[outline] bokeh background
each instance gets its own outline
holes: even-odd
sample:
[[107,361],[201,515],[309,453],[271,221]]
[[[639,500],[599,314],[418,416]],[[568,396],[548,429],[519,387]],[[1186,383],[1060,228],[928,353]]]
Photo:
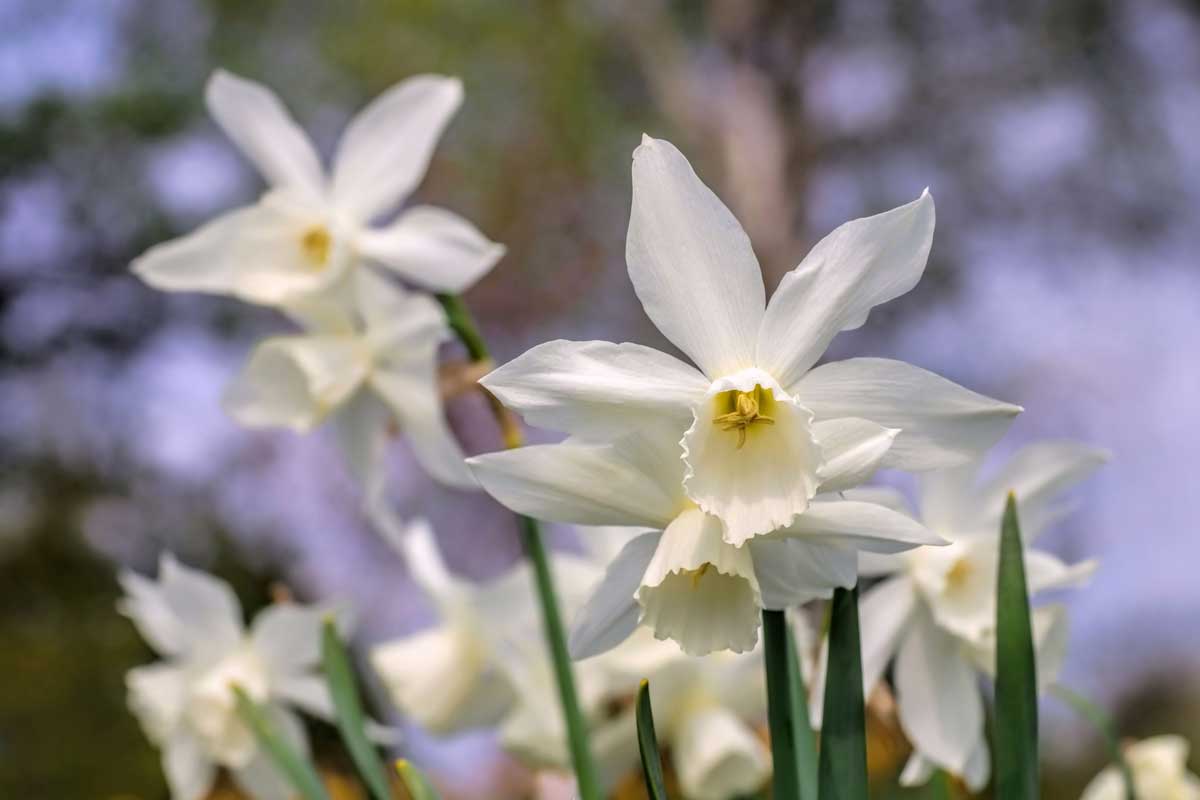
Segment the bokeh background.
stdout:
[[[270,580],[305,598],[340,597],[357,604],[362,643],[420,628],[431,611],[413,592],[402,562],[363,525],[353,487],[329,439],[238,430],[220,411],[221,390],[255,339],[284,327],[281,317],[227,299],[156,294],[127,272],[138,252],[257,195],[259,180],[203,112],[202,85],[218,65],[272,85],[327,153],[350,112],[400,78],[427,70],[462,76],[468,96],[418,196],[463,213],[509,249],[506,259],[467,296],[501,361],[548,337],[605,338],[665,345],[637,305],[623,268],[630,156],[643,130],[674,141],[746,225],[772,288],[818,238],[844,220],[894,207],[930,187],[938,202],[938,229],[926,279],[912,293],[876,311],[863,330],[838,338],[829,357],[870,354],[900,357],[1027,408],[1000,450],[1040,437],[1072,437],[1110,448],[1114,460],[1078,493],[1079,511],[1044,542],[1067,558],[1099,557],[1103,565],[1089,589],[1064,596],[1074,615],[1065,682],[1110,707],[1127,735],[1178,732],[1200,742],[1200,547],[1195,512],[1200,482],[1200,4],[1193,2],[769,2],[350,0],[339,3],[213,0],[2,0],[0,21],[0,797],[166,797],[155,756],[124,709],[123,672],[150,655],[115,609],[114,564],[150,570],[163,547],[234,580],[249,608],[264,602]],[[475,578],[497,575],[519,555],[514,529],[486,500],[433,488],[397,447],[392,492],[404,513],[431,516],[452,569]],[[488,797],[483,785],[519,786],[521,779],[481,733],[438,744],[413,733],[414,751],[467,797]],[[1072,797],[1103,761],[1100,741],[1065,710],[1046,704],[1047,797]],[[472,451],[497,448],[496,433],[476,399],[455,406],[454,422]]]

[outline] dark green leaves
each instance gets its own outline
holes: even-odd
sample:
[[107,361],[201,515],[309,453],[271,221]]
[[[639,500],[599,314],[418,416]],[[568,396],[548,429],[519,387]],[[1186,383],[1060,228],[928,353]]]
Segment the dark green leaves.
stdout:
[[239,686],[234,688],[238,713],[254,733],[259,745],[268,753],[280,771],[296,789],[304,800],[329,800],[329,796],[313,766],[284,739],[263,708],[259,707]]
[[375,800],[392,800],[385,768],[374,746],[367,738],[365,732],[367,725],[349,656],[336,628],[334,620],[330,618],[324,622],[322,632],[322,656],[323,666],[336,711],[336,721],[343,740],[359,773]]
[[996,796],[1010,800],[1035,800],[1039,795],[1037,682],[1035,657],[1021,537],[1015,498],[1010,492],[1002,521],[997,589],[997,627],[995,705],[995,754]]
[[767,681],[768,715],[773,763],[773,797],[788,800],[817,800],[817,762],[814,737],[809,723],[807,699],[790,629],[783,611],[763,610],[764,657]]
[[832,602],[829,637],[829,650],[819,764],[819,791],[821,800],[868,800],[868,783],[866,759],[865,713],[858,611],[858,589],[850,589],[836,589]]
[[636,717],[637,737],[647,792],[651,800],[667,800],[661,758],[658,747],[650,698],[648,681],[643,680],[639,687],[636,704]]

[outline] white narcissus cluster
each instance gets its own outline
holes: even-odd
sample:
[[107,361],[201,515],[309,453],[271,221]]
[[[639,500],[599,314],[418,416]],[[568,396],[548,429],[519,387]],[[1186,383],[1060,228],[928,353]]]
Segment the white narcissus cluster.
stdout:
[[937,539],[871,503],[839,505],[834,494],[864,482],[880,465],[925,470],[964,462],[994,443],[1020,408],[986,398],[909,364],[883,359],[856,359],[814,366],[836,334],[862,325],[873,307],[913,288],[923,272],[934,229],[934,205],[928,193],[902,208],[845,224],[823,239],[767,300],[759,266],[743,228],[671,144],[646,137],[634,155],[632,210],[626,252],[631,282],[652,322],[697,365],[637,344],[555,341],[540,345],[485,377],[483,385],[529,422],[569,434],[568,442],[476,457],[469,462],[485,489],[510,508],[536,517],[587,524],[640,525],[661,531],[626,550],[591,605],[594,642],[581,644],[581,655],[613,645],[640,621],[695,654],[754,646],[760,608],[779,608],[766,595],[812,598],[855,581],[848,559],[857,547],[898,551]]
[[[440,620],[434,627],[374,647],[369,661],[397,706],[419,724],[440,735],[477,727],[496,726],[503,748],[534,769],[570,769],[570,759],[551,666],[546,653],[527,566],[519,566],[494,581],[476,585],[453,578],[442,562],[429,526],[418,521],[396,538],[414,578],[437,608]],[[651,679],[660,738],[675,754],[686,798],[713,800],[725,797],[723,786],[742,792],[760,787],[770,775],[769,752],[753,732],[765,713],[765,695],[758,656],[722,654],[703,659],[688,658],[674,646],[654,639],[646,633],[599,657],[577,665],[576,680],[602,782],[609,787],[639,766],[633,701],[640,679]],[[594,552],[588,555],[562,554],[554,563],[556,582],[562,589],[561,604],[566,614],[575,611],[604,571]],[[631,538],[636,530],[588,531],[589,538],[606,537],[600,548]]]
[[308,745],[304,728],[293,707],[332,720],[332,700],[318,671],[322,619],[330,612],[318,608],[289,604],[274,605],[260,613],[248,631],[244,629],[241,609],[229,586],[216,578],[181,565],[168,555],[162,558],[157,580],[150,580],[130,571],[121,572],[120,581],[125,593],[118,609],[132,620],[147,643],[163,658],[159,663],[132,669],[127,675],[128,703],[150,740],[162,751],[163,766],[173,800],[199,800],[209,794],[220,767],[227,768],[236,784],[256,800],[284,800],[292,795],[291,787],[239,716],[232,687],[238,686],[268,714],[273,724],[298,752],[307,753]]
[[[1136,742],[1124,747],[1124,757],[1132,774],[1137,797],[1152,800],[1200,800],[1200,777],[1188,770],[1189,745],[1182,736],[1161,735]],[[1118,767],[1114,765],[1105,769],[1090,782],[1081,796],[1081,800],[1124,800],[1127,796],[1123,779]]]
[[[984,787],[991,772],[983,704],[978,683],[978,674],[995,675],[996,586],[1001,520],[1009,491],[1017,497],[1028,588],[1031,594],[1080,585],[1088,579],[1097,565],[1092,560],[1070,565],[1031,545],[1039,534],[1071,508],[1060,494],[1088,476],[1108,458],[1103,451],[1070,442],[1043,442],[1026,446],[991,477],[981,482],[977,463],[921,476],[919,520],[952,544],[944,548],[925,548],[896,556],[860,555],[860,574],[882,580],[863,595],[860,606],[864,689],[870,693],[894,657],[894,685],[900,723],[915,751],[900,780],[907,785],[923,784],[937,767],[962,777],[973,791]],[[1053,681],[1065,655],[1066,621],[1063,607],[1054,604],[1032,610],[1039,685]],[[847,496],[865,496],[904,509],[905,500],[890,489],[859,489]],[[823,675],[814,684],[814,697],[821,696]],[[813,713],[819,725],[819,702]]]
[[227,399],[231,412],[242,424],[308,430],[337,410],[342,441],[360,478],[369,478],[386,428],[393,419],[412,443],[417,460],[435,479],[457,487],[474,485],[444,420],[436,380],[436,346],[449,335],[444,312],[432,298],[399,288],[395,277],[429,291],[460,292],[486,273],[505,252],[463,219],[446,210],[424,206],[400,208],[423,177],[438,139],[463,99],[459,80],[431,75],[413,77],[389,89],[349,121],[327,175],[313,145],[270,89],[220,70],[208,82],[206,100],[212,116],[266,180],[269,188],[256,204],[224,214],[188,235],[153,247],[132,263],[134,272],[156,289],[224,294],[282,310],[304,327],[304,334],[271,339],[256,349]]

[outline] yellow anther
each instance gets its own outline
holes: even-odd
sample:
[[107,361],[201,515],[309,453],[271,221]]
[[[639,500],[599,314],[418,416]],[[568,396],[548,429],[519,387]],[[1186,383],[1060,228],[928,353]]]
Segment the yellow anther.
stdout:
[[951,586],[961,585],[966,582],[974,568],[967,558],[959,558],[952,566],[946,575],[946,583]]
[[762,406],[766,404],[769,398],[761,386],[756,385],[751,392],[731,391],[733,410],[714,417],[713,424],[718,425],[722,431],[737,431],[738,436],[737,449],[741,449],[745,444],[747,436],[747,428],[756,423],[771,425],[775,423],[774,418],[762,412]]
[[321,226],[315,226],[305,231],[301,239],[301,248],[306,259],[316,268],[324,267],[328,261],[332,244],[332,238],[327,229]]
[[694,590],[698,585],[701,579],[706,573],[712,565],[706,562],[699,569],[690,571],[691,586]]

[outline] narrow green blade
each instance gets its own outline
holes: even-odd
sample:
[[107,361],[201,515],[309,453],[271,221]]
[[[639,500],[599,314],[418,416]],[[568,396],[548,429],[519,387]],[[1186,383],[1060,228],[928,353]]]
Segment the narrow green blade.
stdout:
[[775,800],[801,800],[799,765],[797,758],[796,690],[793,681],[797,673],[793,649],[790,645],[785,611],[764,609],[762,613],[768,720],[773,763],[772,796]]
[[800,800],[818,800],[818,758],[817,739],[811,725],[807,692],[796,651],[793,630],[789,624],[787,632],[788,661],[795,750],[794,757],[799,776]]
[[864,698],[858,611],[858,589],[850,589],[836,589],[832,600],[829,637],[829,650],[819,764],[819,793],[821,800],[868,800]]
[[1137,800],[1136,791],[1132,771],[1125,757],[1115,725],[1106,713],[1085,697],[1060,684],[1055,684],[1050,687],[1051,693],[1070,706],[1078,714],[1085,719],[1101,734],[1104,739],[1112,761],[1119,769],[1125,789],[1126,800]]
[[396,763],[396,769],[410,797],[414,800],[439,800],[439,795],[427,778],[410,762],[405,759],[398,759]]
[[647,792],[651,800],[667,800],[661,757],[659,752],[652,711],[648,681],[643,680],[639,687],[636,704],[636,722],[638,743]]
[[295,788],[304,800],[330,800],[328,795],[314,767],[298,753],[291,746],[279,733],[266,714],[241,688],[235,686],[233,690],[235,694],[238,713],[254,733],[258,743],[271,757],[276,766]]
[[348,652],[338,633],[333,618],[327,618],[323,624],[322,635],[322,657],[324,673],[329,686],[336,713],[336,722],[344,743],[361,777],[375,800],[391,800],[391,794],[384,764],[374,746],[367,738],[365,731],[367,722],[364,714]]
[[1007,800],[1036,800],[1039,796],[1037,685],[1034,647],[1022,545],[1015,496],[1009,493],[1002,523],[997,588],[995,711],[995,753],[996,795]]

